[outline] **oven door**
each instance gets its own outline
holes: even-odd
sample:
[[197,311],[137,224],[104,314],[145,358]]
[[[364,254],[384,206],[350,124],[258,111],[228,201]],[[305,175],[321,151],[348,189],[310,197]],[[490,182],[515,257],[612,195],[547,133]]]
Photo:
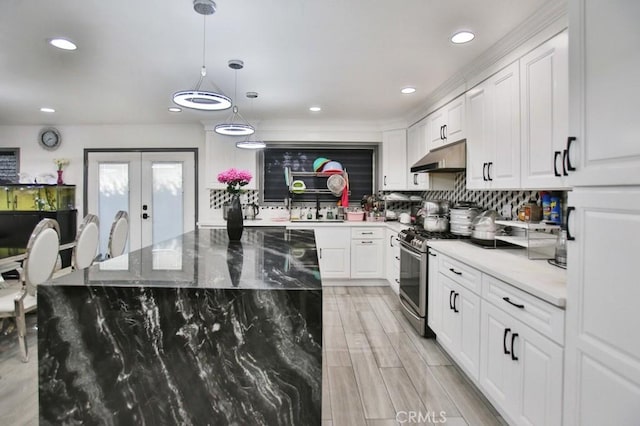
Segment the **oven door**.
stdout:
[[401,303],[407,308],[406,304],[421,319],[426,318],[427,308],[427,279],[428,257],[427,253],[421,253],[411,247],[400,241],[400,289]]

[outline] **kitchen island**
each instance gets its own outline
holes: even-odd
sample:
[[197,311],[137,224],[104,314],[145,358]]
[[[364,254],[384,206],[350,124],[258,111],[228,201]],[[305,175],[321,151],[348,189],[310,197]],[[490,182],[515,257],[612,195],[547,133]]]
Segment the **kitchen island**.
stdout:
[[275,425],[319,425],[321,414],[322,348],[322,294],[314,234],[312,230],[287,230],[283,228],[246,228],[241,243],[229,243],[225,229],[197,230],[67,275],[38,288],[39,424],[149,424],[214,425],[237,424]]

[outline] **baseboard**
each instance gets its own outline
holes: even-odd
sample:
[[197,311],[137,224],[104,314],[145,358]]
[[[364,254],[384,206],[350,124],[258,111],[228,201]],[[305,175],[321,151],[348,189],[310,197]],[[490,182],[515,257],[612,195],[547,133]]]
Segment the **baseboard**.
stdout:
[[322,279],[322,287],[335,286],[389,286],[388,280],[384,279]]

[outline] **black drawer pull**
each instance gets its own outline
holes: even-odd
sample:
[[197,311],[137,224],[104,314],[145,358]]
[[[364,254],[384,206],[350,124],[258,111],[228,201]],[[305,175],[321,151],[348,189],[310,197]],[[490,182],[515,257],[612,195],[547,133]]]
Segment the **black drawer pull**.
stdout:
[[567,168],[566,165],[568,161],[568,152],[565,148],[562,153],[563,174],[563,176],[568,176]]
[[456,306],[456,300],[459,295],[460,294],[456,292],[454,295],[453,302],[453,308],[454,312],[458,313],[459,311]]
[[569,226],[569,220],[571,213],[575,210],[575,206],[568,206],[567,209],[566,223],[567,237],[567,241],[571,241],[575,240],[575,237],[571,234]]
[[487,166],[487,175],[488,181],[493,181],[493,179],[491,177],[491,171],[490,167],[492,166],[493,162],[489,162]]
[[450,271],[457,275],[462,275],[462,272],[459,272],[453,269],[454,268],[449,268]]
[[518,337],[518,333],[514,333],[512,334],[511,343],[511,359],[515,361],[517,361],[519,358],[515,355],[515,351],[514,346],[515,338]]
[[436,254],[429,251],[428,253],[430,256],[437,257],[437,255]]
[[450,292],[450,309],[454,311],[453,300],[452,298],[455,293],[452,289]]
[[503,348],[504,354],[509,355],[510,353],[510,352],[507,347],[507,336],[511,331],[511,329],[510,328],[506,328],[504,329],[503,344]]
[[483,181],[488,181],[487,177],[486,176],[486,172],[487,164],[489,164],[485,162],[484,164],[483,162]]
[[[561,153],[560,151],[555,151],[554,154],[553,164],[554,170],[554,176],[559,177],[562,175],[558,172],[557,164],[557,160]],[[563,164],[563,169],[564,167],[564,162]]]
[[513,302],[508,298],[510,297],[503,297],[503,300],[512,305],[520,309],[524,309],[526,307],[522,304],[518,304]]

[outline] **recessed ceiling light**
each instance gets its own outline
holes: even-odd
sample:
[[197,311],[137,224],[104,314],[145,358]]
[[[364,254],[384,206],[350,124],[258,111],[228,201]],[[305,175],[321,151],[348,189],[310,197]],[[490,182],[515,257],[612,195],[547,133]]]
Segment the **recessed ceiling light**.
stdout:
[[318,106],[313,106],[308,109],[313,112],[318,112],[322,110],[322,108]]
[[61,38],[54,38],[48,40],[49,44],[57,48],[65,50],[76,50],[77,48],[76,44],[71,41],[67,39]]
[[39,111],[47,113],[51,113],[55,112],[55,109],[47,107],[43,107],[39,109],[41,110]]
[[178,107],[169,107],[167,111],[175,113],[182,112],[182,109]]
[[461,44],[469,42],[475,38],[475,36],[472,32],[466,31],[460,31],[456,33],[451,37],[451,41],[456,44]]
[[401,93],[406,94],[411,94],[415,92],[417,90],[413,87],[406,87],[401,89]]

